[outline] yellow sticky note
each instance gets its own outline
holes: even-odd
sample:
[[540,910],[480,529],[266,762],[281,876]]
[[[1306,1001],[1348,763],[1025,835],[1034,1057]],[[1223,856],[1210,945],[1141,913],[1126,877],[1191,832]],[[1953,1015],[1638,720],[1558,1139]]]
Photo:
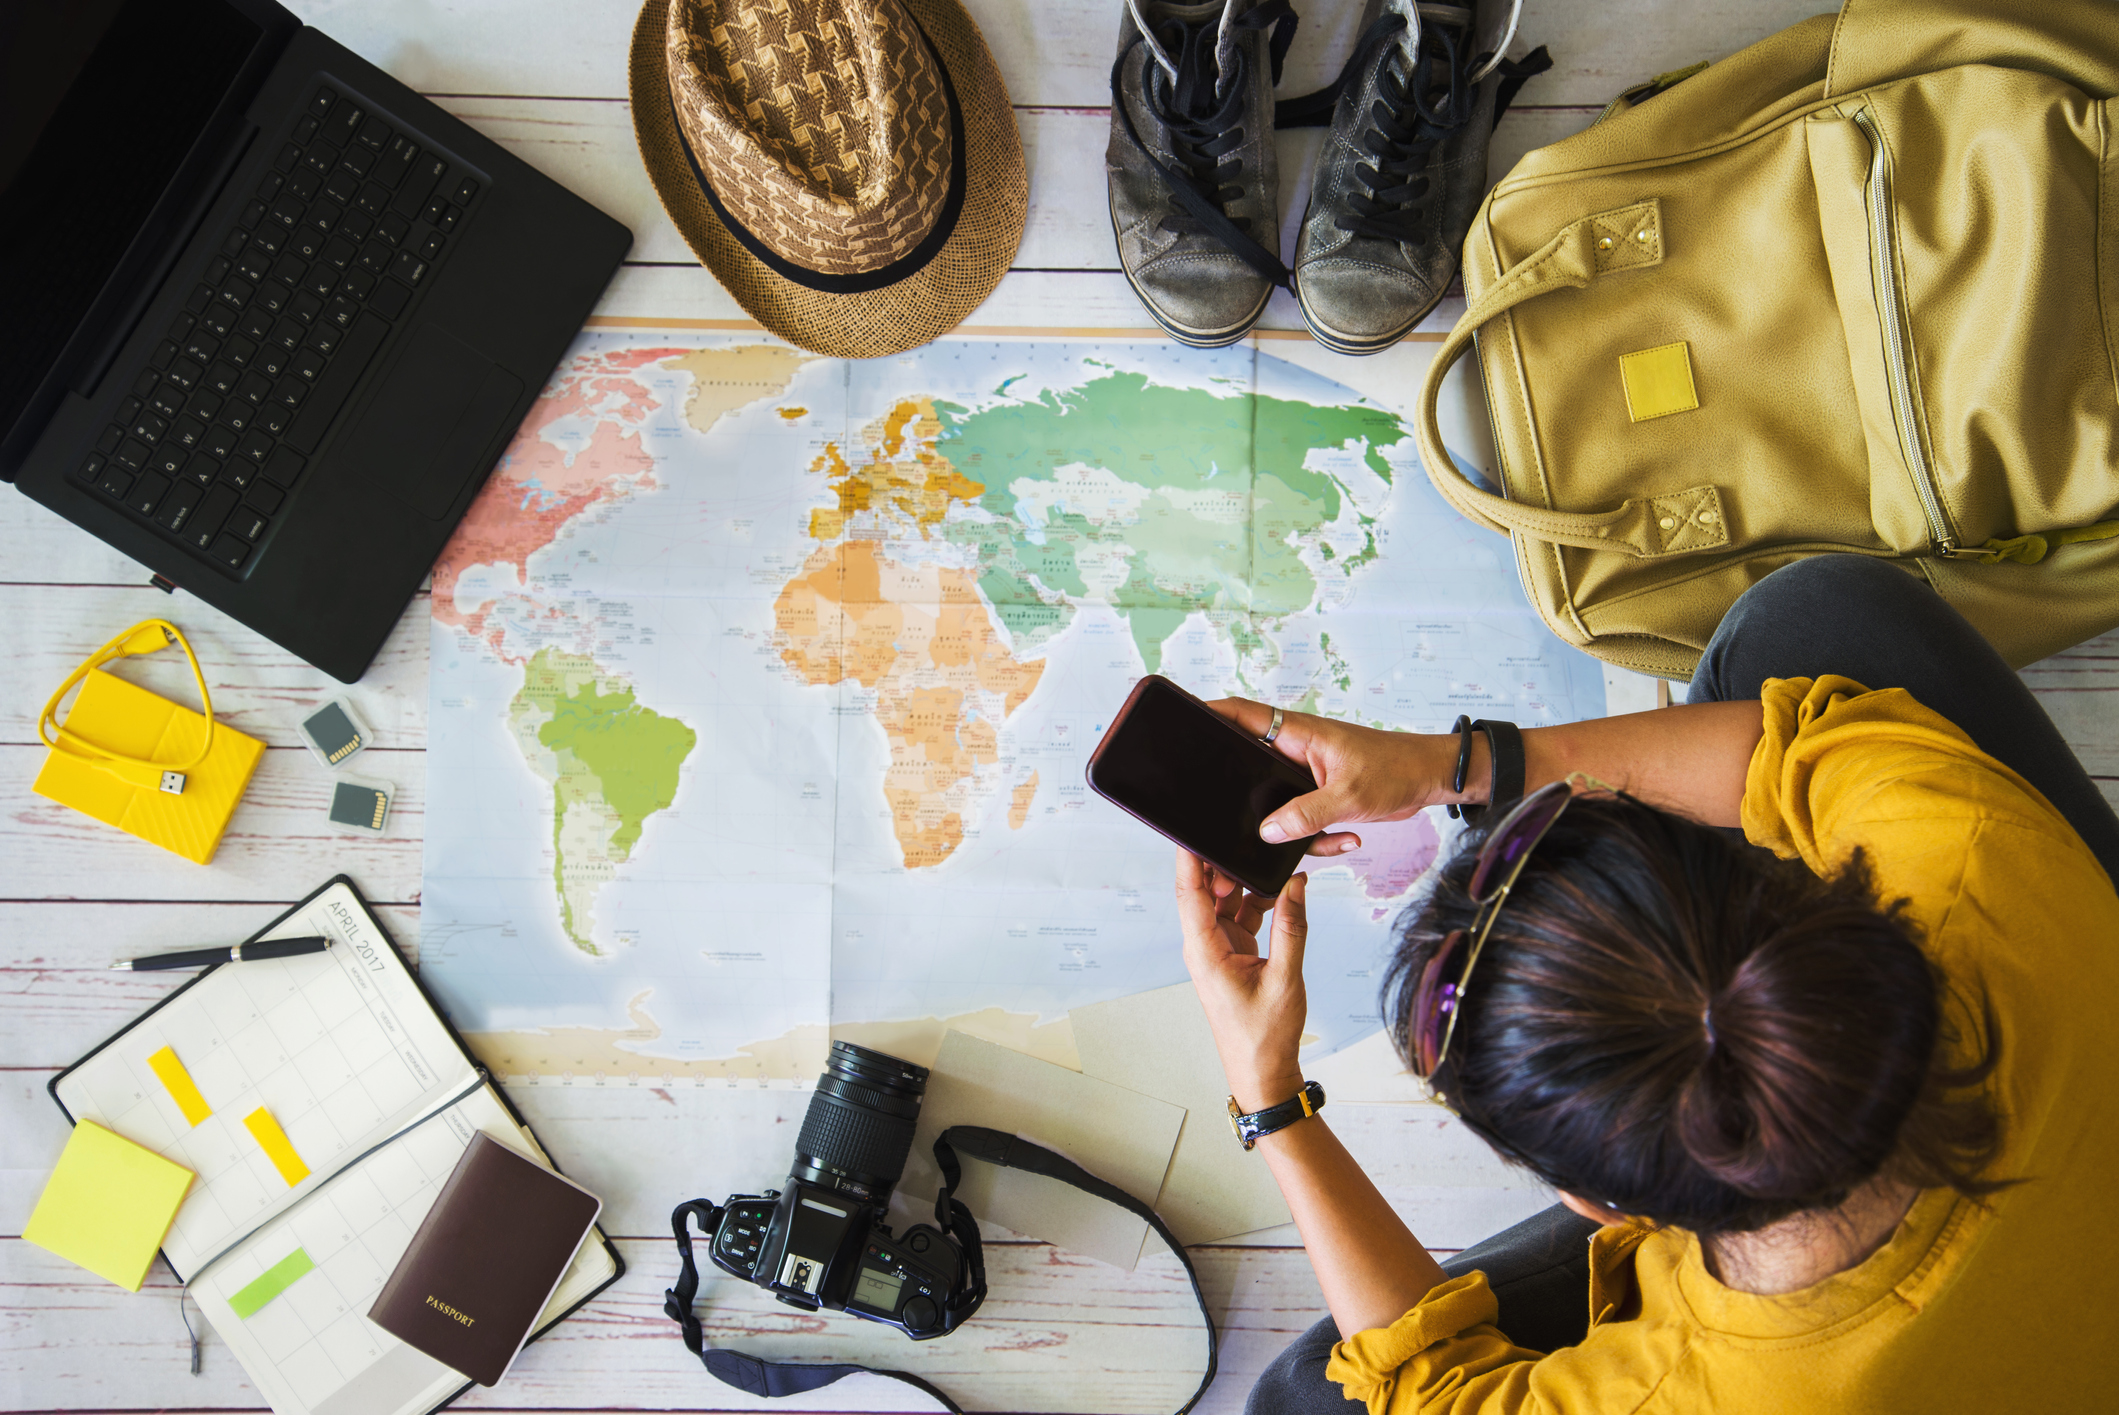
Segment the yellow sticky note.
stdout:
[[191,1171],[90,1121],[78,1122],[23,1232],[23,1238],[127,1289],[138,1291],[194,1176]]
[[1630,420],[1636,423],[1698,408],[1699,404],[1691,368],[1688,343],[1681,341],[1622,355],[1619,362]]
[[172,1048],[166,1046],[148,1058],[148,1063],[190,1125],[195,1127],[213,1113]]
[[284,1132],[269,1111],[260,1107],[245,1117],[244,1124],[259,1144],[287,1184],[292,1188],[310,1175],[310,1171],[294,1149]]

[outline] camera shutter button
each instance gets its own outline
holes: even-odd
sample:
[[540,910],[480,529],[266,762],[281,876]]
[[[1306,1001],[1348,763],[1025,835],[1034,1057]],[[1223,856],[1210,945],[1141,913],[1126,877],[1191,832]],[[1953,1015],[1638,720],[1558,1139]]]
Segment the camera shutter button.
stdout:
[[926,1330],[936,1325],[939,1315],[937,1307],[930,1298],[922,1295],[913,1297],[905,1303],[902,1316],[906,1326],[914,1330]]

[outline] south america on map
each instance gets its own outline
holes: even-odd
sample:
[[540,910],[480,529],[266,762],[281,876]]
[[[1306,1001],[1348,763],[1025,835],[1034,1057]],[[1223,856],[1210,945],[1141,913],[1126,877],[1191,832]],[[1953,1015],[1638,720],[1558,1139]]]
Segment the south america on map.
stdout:
[[[594,328],[580,336],[434,570],[422,971],[495,1070],[813,1079],[832,1035],[917,1053],[950,1025],[1066,1062],[1069,1009],[1184,979],[1170,894],[1171,847],[1085,788],[1084,765],[1112,714],[1142,673],[1163,673],[1204,698],[1235,694],[1388,728],[1443,731],[1461,711],[1536,725],[1602,713],[1601,668],[1551,638],[1523,601],[1506,541],[1454,515],[1425,482],[1407,406],[1262,351],[1194,351],[1162,342],[949,339],[890,360],[817,359],[754,334]],[[1311,867],[1310,1029],[1319,1055],[1372,1035],[1390,921],[1426,878],[1448,829],[1426,815],[1364,830],[1361,850]]]

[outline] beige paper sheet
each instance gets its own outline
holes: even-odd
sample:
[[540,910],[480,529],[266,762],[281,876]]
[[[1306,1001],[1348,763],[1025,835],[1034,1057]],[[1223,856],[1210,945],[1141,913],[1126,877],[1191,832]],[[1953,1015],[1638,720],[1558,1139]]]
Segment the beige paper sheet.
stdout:
[[1423,1083],[1411,1073],[1397,1053],[1388,1032],[1380,1030],[1358,1042],[1322,1058],[1303,1060],[1303,1076],[1318,1081],[1327,1093],[1328,1103],[1416,1105],[1442,1109]]
[[1194,986],[1188,982],[1074,1010],[1070,1013],[1083,1073],[1184,1107],[1189,1112],[1155,1208],[1188,1247],[1289,1222],[1291,1215],[1261,1154],[1244,1150],[1227,1123],[1228,1085]]
[[[1151,1201],[1162,1187],[1185,1115],[1182,1108],[952,1030],[945,1036],[928,1084],[913,1147],[899,1188],[903,1194],[931,1202],[941,1182],[932,1155],[933,1139],[951,1125],[979,1125],[1017,1135],[1051,1149],[1131,1194]],[[1048,1178],[965,1159],[959,1195],[977,1217],[1129,1270],[1136,1266],[1149,1230],[1143,1221],[1115,1205]]]

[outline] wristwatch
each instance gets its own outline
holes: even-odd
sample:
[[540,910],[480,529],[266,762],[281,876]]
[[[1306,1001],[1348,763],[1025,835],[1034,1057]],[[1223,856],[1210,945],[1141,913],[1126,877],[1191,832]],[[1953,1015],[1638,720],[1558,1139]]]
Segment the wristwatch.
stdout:
[[1253,1148],[1259,1139],[1318,1113],[1325,1104],[1325,1092],[1318,1082],[1308,1079],[1296,1096],[1286,1101],[1249,1114],[1243,1114],[1233,1095],[1228,1098],[1228,1114],[1232,1129],[1247,1151]]

